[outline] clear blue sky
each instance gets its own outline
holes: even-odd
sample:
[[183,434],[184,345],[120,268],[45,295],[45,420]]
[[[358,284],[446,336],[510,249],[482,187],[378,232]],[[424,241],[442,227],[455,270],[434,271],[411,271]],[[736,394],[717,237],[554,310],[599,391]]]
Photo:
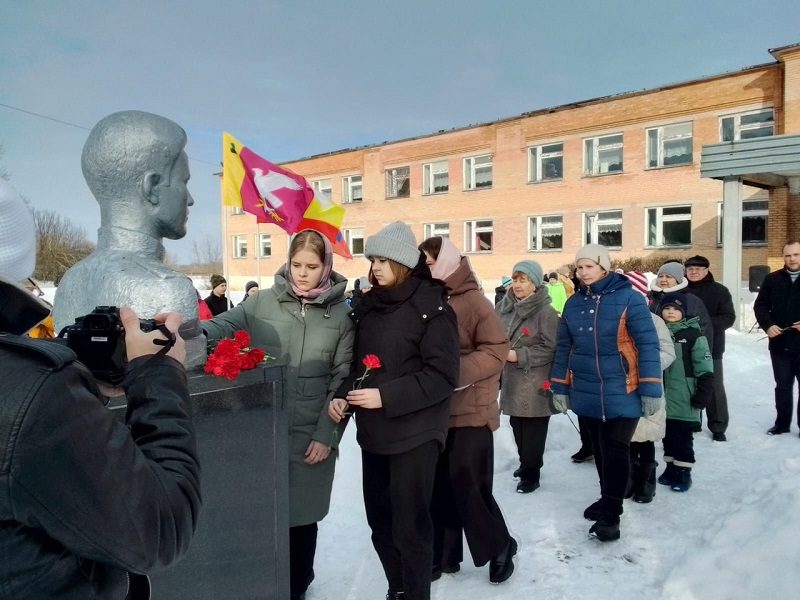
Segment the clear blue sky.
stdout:
[[[0,105],[0,139],[5,151],[0,163],[11,175],[12,184],[36,206],[60,211],[85,228],[89,239],[95,239],[100,212],[81,175],[80,152],[89,130],[104,115],[134,108],[160,114],[178,122],[187,132],[194,199],[186,241],[167,243],[167,249],[181,260],[191,260],[191,238],[220,234],[218,178],[222,131],[228,131],[259,154],[276,162],[505,118],[541,108],[704,77],[773,61],[768,49],[800,42],[800,6],[796,0],[674,0],[668,3],[645,0],[547,0],[444,1],[326,0],[242,0],[236,3],[205,0],[27,0],[0,0]],[[20,109],[79,126],[73,126],[14,110]]]

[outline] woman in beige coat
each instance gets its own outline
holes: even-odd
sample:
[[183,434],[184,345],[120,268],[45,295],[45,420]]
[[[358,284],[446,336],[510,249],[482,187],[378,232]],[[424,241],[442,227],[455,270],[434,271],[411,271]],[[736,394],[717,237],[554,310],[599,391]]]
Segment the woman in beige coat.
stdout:
[[514,472],[520,479],[516,489],[520,493],[529,493],[538,489],[550,416],[554,414],[549,401],[551,395],[542,385],[548,381],[555,350],[559,320],[557,312],[551,305],[547,285],[542,285],[543,271],[540,263],[525,259],[513,267],[511,288],[497,307],[496,311],[504,325],[511,344],[506,365],[503,372],[500,399],[500,407],[503,413],[509,415],[520,459],[520,467]]

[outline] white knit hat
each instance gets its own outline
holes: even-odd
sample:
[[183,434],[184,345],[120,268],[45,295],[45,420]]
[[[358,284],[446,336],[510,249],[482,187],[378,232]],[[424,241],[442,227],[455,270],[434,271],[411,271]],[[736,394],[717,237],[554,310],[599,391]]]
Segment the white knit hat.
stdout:
[[411,269],[417,266],[421,255],[416,239],[410,227],[401,221],[396,221],[386,226],[373,236],[367,237],[364,254],[367,259],[378,257],[390,259]]
[[587,244],[580,249],[576,255],[575,260],[576,264],[580,259],[589,259],[599,264],[607,272],[611,271],[611,262],[609,252],[607,248],[599,244]]
[[0,276],[12,282],[17,283],[31,276],[35,267],[36,255],[36,233],[33,218],[30,210],[7,180],[0,178]]

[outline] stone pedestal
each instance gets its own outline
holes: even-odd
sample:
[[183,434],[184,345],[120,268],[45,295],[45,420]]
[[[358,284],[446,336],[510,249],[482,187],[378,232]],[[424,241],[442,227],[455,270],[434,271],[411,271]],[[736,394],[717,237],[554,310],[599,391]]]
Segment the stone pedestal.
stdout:
[[189,372],[193,417],[201,468],[202,508],[196,532],[188,552],[179,563],[163,571],[150,574],[154,599],[186,600],[253,599],[283,600],[289,597],[288,482],[287,413],[284,380],[284,366],[267,366],[244,372],[234,381],[206,374],[199,370]]

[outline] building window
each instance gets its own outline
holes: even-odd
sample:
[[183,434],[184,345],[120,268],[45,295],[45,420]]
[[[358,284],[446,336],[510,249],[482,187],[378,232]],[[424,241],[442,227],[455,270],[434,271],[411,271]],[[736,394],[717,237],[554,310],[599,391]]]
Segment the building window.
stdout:
[[480,221],[469,221],[465,223],[465,252],[489,252],[493,250],[493,223],[490,219]]
[[344,239],[352,255],[363,255],[364,251],[364,235],[363,228],[351,228],[343,230]]
[[773,109],[765,109],[721,118],[721,142],[729,142],[775,135],[774,134],[774,113]]
[[692,123],[688,122],[647,129],[647,161],[648,168],[662,167],[687,164],[691,164],[693,159],[693,128]]
[[646,228],[647,234],[646,244],[648,247],[681,246],[691,245],[691,206],[671,206],[667,207],[648,208]]
[[236,235],[232,237],[233,247],[233,258],[247,258],[247,236],[243,235]]
[[563,175],[563,143],[559,143],[540,146],[529,147],[528,152],[529,156],[528,167],[529,174],[528,179],[529,182],[537,182],[562,179]]
[[358,203],[362,202],[362,179],[361,175],[354,175],[350,176],[342,177],[343,191],[343,203]]
[[240,215],[244,214],[244,211],[242,207],[238,206],[235,206],[231,207],[231,215]]
[[616,172],[621,172],[623,169],[623,134],[612,135],[590,138],[584,140],[584,175],[599,175]]
[[[742,244],[747,245],[767,245],[768,214],[768,200],[750,200],[742,202]],[[718,215],[717,244],[721,245],[723,238],[723,206],[721,202],[718,205]]]
[[622,248],[622,210],[609,211],[591,212],[584,213],[585,243],[596,243],[611,248]]
[[258,255],[259,258],[271,258],[271,235],[262,233],[263,234],[256,234],[256,241],[259,254]]
[[409,197],[410,189],[410,167],[399,167],[386,170],[386,198]]
[[437,161],[439,162],[428,163],[423,165],[423,194],[427,194],[444,193],[449,191],[449,168],[448,161]]
[[449,223],[428,223],[424,225],[424,239],[438,236],[444,238],[449,238]]
[[529,238],[528,251],[563,249],[563,219],[561,215],[555,215],[553,216],[544,216],[530,217],[528,221],[529,229]]
[[464,190],[470,190],[485,188],[490,188],[492,185],[492,155],[482,155],[484,156],[469,157],[464,159],[463,163],[464,167]]
[[330,205],[332,202],[332,179],[323,179],[321,180],[316,180],[312,182],[312,186],[315,193],[315,197],[324,204]]

